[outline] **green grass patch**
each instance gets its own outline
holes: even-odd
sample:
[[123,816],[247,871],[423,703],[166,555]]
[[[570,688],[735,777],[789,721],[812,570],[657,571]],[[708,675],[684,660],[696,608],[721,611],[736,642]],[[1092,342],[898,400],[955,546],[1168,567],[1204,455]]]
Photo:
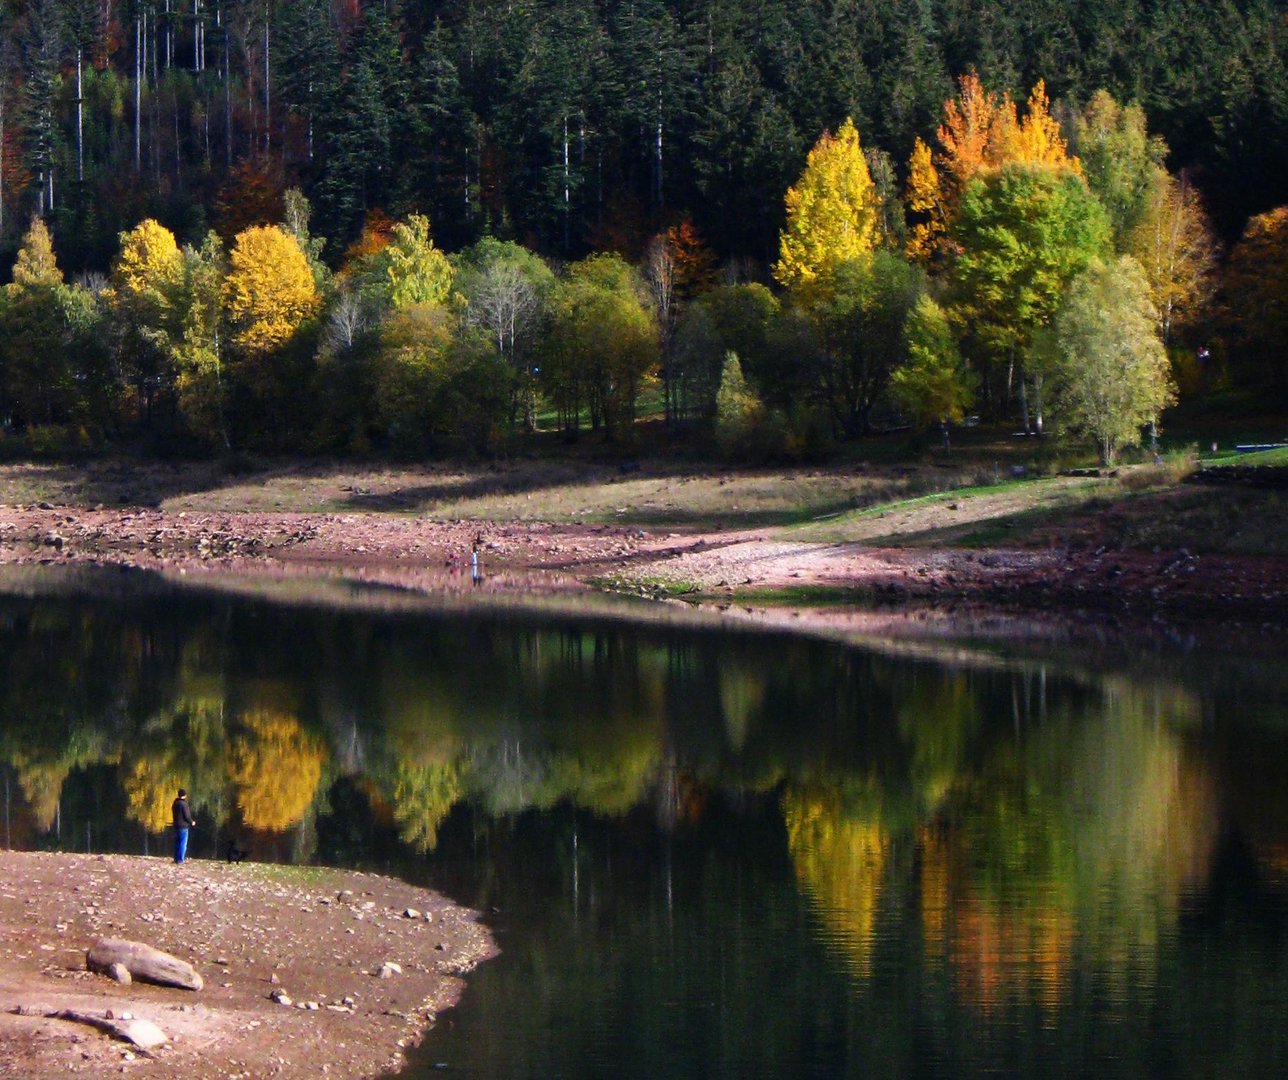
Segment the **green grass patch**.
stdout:
[[244,872],[252,876],[268,881],[296,885],[316,885],[339,878],[341,872],[332,868],[317,866],[303,866],[248,862],[243,864]]
[[709,594],[711,598],[733,599],[739,602],[754,603],[763,606],[809,607],[852,606],[876,603],[879,598],[878,592],[870,587],[850,587],[835,585],[795,585],[772,589],[762,588],[735,588],[732,593]]
[[1288,446],[1251,453],[1239,453],[1232,450],[1221,452],[1214,456],[1203,457],[1202,461],[1203,467],[1216,468],[1234,466],[1271,466],[1275,467],[1288,466]]

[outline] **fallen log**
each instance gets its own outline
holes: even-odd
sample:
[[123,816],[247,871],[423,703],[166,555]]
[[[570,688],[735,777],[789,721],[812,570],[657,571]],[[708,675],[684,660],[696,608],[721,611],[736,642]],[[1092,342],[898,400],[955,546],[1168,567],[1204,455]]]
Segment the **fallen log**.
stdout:
[[108,938],[100,940],[88,950],[86,960],[88,970],[107,974],[113,964],[121,964],[127,969],[133,979],[195,991],[201,990],[204,984],[201,975],[189,964],[172,955],[142,943],[123,939]]
[[168,1036],[153,1022],[137,1018],[123,1019],[70,1009],[43,1013],[46,1017],[66,1020],[94,1027],[144,1050],[150,1050],[169,1042]]

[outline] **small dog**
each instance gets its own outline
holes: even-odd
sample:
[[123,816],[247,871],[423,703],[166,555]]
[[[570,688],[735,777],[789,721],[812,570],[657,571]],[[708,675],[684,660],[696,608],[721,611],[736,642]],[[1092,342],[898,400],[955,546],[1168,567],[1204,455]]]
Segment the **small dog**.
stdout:
[[247,850],[237,847],[235,841],[229,841],[227,846],[226,859],[229,864],[239,863],[245,860],[248,854]]

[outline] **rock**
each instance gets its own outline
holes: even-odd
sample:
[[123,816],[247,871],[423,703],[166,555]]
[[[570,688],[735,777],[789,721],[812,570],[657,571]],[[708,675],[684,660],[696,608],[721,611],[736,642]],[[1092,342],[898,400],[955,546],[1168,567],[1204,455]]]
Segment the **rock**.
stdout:
[[396,963],[387,961],[382,964],[378,970],[377,974],[380,979],[387,979],[402,973],[401,967]]
[[292,1000],[286,992],[280,989],[276,989],[269,995],[270,999],[280,1005],[287,1006],[292,1005]]
[[408,907],[403,911],[403,917],[409,919],[417,919],[421,918],[421,912],[416,909]]
[[106,938],[99,941],[87,951],[86,962],[88,970],[105,973],[115,964],[123,965],[134,979],[196,991],[201,990],[204,984],[202,978],[190,964],[162,951],[142,943],[124,939]]
[[106,974],[115,981],[123,985],[131,985],[133,980],[129,970],[123,963],[117,962],[109,965],[107,969]]
[[155,1024],[148,1020],[131,1018],[128,1014],[123,1014],[121,1019],[113,1018],[110,1013],[103,1016],[76,1010],[61,1010],[45,1014],[50,1017],[89,1025],[148,1051],[169,1042],[168,1036]]

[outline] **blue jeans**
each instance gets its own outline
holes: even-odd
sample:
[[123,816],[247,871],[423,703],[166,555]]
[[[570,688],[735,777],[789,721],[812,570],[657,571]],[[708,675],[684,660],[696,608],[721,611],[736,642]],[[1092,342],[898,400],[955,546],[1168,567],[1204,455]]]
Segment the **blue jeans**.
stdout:
[[175,863],[181,863],[185,861],[189,836],[189,828],[176,828],[175,852],[174,859]]

